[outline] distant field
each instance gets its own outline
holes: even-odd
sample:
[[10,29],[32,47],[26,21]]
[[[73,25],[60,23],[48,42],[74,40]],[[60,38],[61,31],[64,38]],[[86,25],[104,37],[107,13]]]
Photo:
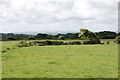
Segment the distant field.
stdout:
[[[14,49],[12,49],[2,54],[2,60],[3,58],[2,65],[3,70],[2,74],[3,78],[117,78],[118,76],[118,45],[113,43],[111,39],[111,41],[110,44],[106,44],[88,45],[70,45],[52,46],[37,46],[18,48],[16,46],[16,43],[17,45],[18,41],[3,41],[3,48],[10,47],[16,47],[17,48]],[[108,40],[102,40],[102,42],[106,42]]]

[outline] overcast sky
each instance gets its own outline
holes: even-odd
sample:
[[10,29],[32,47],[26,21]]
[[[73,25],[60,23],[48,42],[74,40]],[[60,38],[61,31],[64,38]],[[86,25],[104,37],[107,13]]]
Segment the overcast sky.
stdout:
[[95,32],[100,31],[105,31],[103,30],[109,31],[107,30],[114,31],[118,31],[118,0],[0,0],[0,28],[1,32],[47,32],[59,32],[57,33],[64,32],[78,32],[80,28],[85,28]]

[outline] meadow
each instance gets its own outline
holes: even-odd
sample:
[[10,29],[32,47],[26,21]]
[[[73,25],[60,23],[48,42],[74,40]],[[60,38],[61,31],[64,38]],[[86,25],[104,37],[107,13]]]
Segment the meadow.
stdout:
[[[112,40],[111,39],[110,44],[103,44],[85,45],[65,45],[53,46],[55,45],[49,46],[39,46],[21,47],[23,48],[16,47],[19,41],[3,41],[2,44],[2,48],[4,48],[11,47],[9,48],[11,49],[4,53],[2,53],[2,77],[5,78],[117,78],[118,76],[118,45],[112,42],[114,41]],[[105,43],[108,40],[103,40],[101,41]]]

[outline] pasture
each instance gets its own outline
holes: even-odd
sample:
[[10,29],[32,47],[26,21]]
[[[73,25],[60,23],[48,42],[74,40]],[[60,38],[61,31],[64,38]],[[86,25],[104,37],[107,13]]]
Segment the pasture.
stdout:
[[[23,48],[16,47],[16,46],[19,41],[3,41],[2,44],[2,48],[4,48],[11,47],[9,48],[11,49],[4,53],[2,53],[2,77],[5,78],[117,78],[118,76],[118,45],[113,43],[111,39],[111,41],[110,44],[103,44],[85,45],[67,45],[53,46],[40,46],[22,47]],[[102,42],[106,42],[106,40],[102,40]]]

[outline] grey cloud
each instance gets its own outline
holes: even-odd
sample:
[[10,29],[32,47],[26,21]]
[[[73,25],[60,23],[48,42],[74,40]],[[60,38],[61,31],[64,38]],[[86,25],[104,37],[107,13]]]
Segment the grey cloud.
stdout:
[[[61,31],[77,31],[81,28],[87,28],[92,30],[93,31],[108,30],[112,30],[117,31],[117,17],[118,19],[117,12],[117,2],[112,3],[112,1],[113,0],[110,0],[111,2],[106,3],[102,2],[92,2],[86,1],[88,0],[82,1],[78,0],[69,2],[57,2],[49,1],[43,2],[36,0],[29,0],[29,3],[28,0],[22,0],[18,2],[15,0],[9,0],[4,2],[5,1],[0,2],[0,4],[4,5],[8,5],[3,9],[5,10],[4,12],[0,12],[0,18],[4,17],[4,21],[0,20],[1,24],[0,24],[2,27],[0,27],[1,28],[2,28],[3,32],[11,32],[9,31],[15,32],[34,31],[32,32],[39,31],[56,31],[54,32]],[[19,29],[19,30],[17,29],[18,27]],[[3,23],[5,24],[2,24]],[[10,29],[7,29],[8,28]]]

